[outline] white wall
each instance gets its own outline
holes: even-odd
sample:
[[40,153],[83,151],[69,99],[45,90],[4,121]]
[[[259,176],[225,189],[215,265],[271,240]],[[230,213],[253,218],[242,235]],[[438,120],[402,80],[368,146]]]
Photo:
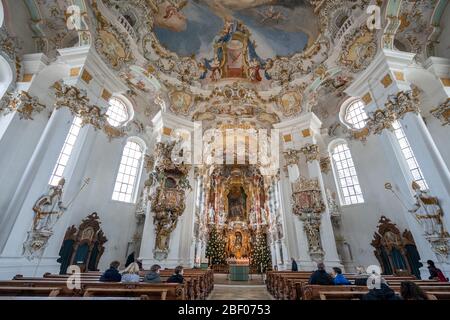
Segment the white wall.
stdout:
[[436,46],[436,55],[440,57],[444,57],[450,59],[450,4],[447,4],[443,15],[440,22],[441,26],[442,32],[439,38],[438,37],[438,42]]

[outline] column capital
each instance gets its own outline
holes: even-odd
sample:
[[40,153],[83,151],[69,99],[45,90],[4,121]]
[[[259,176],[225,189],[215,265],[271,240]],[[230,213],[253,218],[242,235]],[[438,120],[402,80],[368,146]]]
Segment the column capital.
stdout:
[[[406,82],[404,74],[404,69],[413,64],[416,54],[412,53],[396,51],[386,49],[382,49],[377,55],[370,65],[359,75],[345,91],[350,96],[365,98],[367,105],[367,94],[370,94],[376,98],[378,91],[386,91],[387,88],[389,92],[395,91],[409,89],[409,84]],[[396,85],[397,89],[389,90],[394,82]]]

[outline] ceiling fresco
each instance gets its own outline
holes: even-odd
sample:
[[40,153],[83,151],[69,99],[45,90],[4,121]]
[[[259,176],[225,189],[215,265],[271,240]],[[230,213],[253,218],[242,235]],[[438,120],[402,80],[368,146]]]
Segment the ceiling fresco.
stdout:
[[[61,47],[91,45],[98,55],[129,88],[127,95],[131,97],[150,120],[161,108],[188,119],[219,123],[238,120],[259,123],[269,126],[312,110],[323,118],[337,115],[331,106],[346,98],[345,89],[372,61],[381,48],[405,49],[426,57],[439,35],[439,25],[445,6],[443,0],[392,1],[370,0],[115,0],[67,1],[59,0],[30,0],[24,2],[29,12],[31,26],[38,51],[44,51],[49,56],[57,57],[56,49]],[[74,4],[81,6],[84,24],[80,30],[66,31],[64,6]],[[366,26],[366,10],[369,4],[381,5],[386,28],[378,30],[369,30]],[[47,50],[42,50],[42,43],[47,44]]]

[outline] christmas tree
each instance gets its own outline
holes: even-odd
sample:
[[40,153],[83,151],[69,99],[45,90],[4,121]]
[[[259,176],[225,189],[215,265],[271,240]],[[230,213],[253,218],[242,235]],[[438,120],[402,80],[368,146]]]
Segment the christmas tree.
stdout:
[[262,232],[258,232],[256,235],[255,243],[253,247],[252,254],[252,265],[260,272],[265,272],[271,265],[271,254],[270,250],[268,246],[266,233]]
[[217,230],[214,226],[209,235],[209,238],[206,249],[206,257],[210,259],[210,264],[214,265],[219,264],[226,264],[225,251],[226,243],[221,234]]

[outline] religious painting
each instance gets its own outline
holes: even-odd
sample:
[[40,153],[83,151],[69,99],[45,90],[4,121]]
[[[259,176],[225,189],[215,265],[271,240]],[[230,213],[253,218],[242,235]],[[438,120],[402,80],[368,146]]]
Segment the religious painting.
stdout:
[[284,94],[279,98],[279,102],[278,103],[281,110],[284,116],[290,116],[298,113],[301,111],[301,107],[302,97],[297,91],[289,91]]
[[192,96],[189,94],[183,91],[174,91],[169,94],[170,104],[170,108],[174,113],[179,114],[188,114],[193,101]]
[[243,188],[239,187],[240,188],[233,188],[227,196],[228,200],[228,212],[229,210],[228,219],[231,220],[237,220],[244,221],[245,217],[246,207],[246,203],[247,197]]
[[270,68],[272,59],[277,56],[288,56],[303,50],[313,41],[318,34],[318,25],[314,18],[313,8],[307,1],[301,0],[254,0],[242,1],[198,0],[170,1],[166,0],[160,6],[156,17],[154,31],[161,44],[166,48],[182,57],[194,56],[201,70],[200,80],[212,82],[225,78],[245,78],[253,82],[270,81],[270,77],[266,71]]

